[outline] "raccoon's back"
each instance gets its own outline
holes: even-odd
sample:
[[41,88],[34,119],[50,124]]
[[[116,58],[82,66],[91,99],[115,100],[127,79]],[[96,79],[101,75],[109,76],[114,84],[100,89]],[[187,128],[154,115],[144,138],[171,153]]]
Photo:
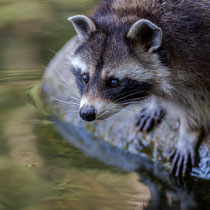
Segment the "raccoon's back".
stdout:
[[111,0],[109,1],[105,1],[97,10],[93,17],[93,18],[98,24],[102,28],[109,31],[113,31],[120,27],[126,31],[136,21],[142,18],[150,20],[161,28],[163,32],[163,42],[162,44],[163,48],[167,50],[167,61],[166,65],[173,68],[179,69],[184,66],[184,70],[191,73],[200,71],[205,75],[210,72],[210,57],[209,59],[210,51],[210,0]]

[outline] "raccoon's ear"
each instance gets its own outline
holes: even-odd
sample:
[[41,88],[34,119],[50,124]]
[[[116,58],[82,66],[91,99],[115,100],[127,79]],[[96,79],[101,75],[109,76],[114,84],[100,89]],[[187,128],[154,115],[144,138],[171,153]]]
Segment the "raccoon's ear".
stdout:
[[93,32],[96,30],[96,26],[95,25],[91,19],[84,15],[78,15],[70,17],[68,19],[73,25],[77,33],[79,38],[84,38],[88,36]]
[[161,45],[162,41],[162,30],[150,21],[145,19],[141,19],[133,24],[127,34],[127,38],[128,38],[139,43],[139,44],[143,45],[148,52],[153,52],[158,49]]

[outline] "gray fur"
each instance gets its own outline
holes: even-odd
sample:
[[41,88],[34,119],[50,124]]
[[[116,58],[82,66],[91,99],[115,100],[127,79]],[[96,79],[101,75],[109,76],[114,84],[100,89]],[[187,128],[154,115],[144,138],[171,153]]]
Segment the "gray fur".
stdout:
[[[78,40],[79,44],[73,55],[69,56],[70,64],[73,57],[79,57],[86,69],[85,71],[90,75],[90,82],[85,90],[83,87],[82,97],[85,97],[85,101],[93,106],[94,101],[98,108],[100,103],[104,105],[97,112],[101,115],[106,111],[106,117],[124,107],[118,104],[116,100],[107,100],[104,93],[105,87],[105,80],[112,77],[121,79],[128,78],[139,83],[145,82],[153,84],[149,95],[156,97],[169,112],[179,117],[180,121],[180,135],[176,151],[172,156],[174,159],[172,169],[178,167],[177,175],[182,164],[185,170],[189,156],[194,163],[195,154],[195,150],[198,144],[203,129],[208,130],[210,126],[210,15],[210,4],[209,0],[149,0],[133,0],[129,1],[125,0],[111,0],[109,4],[103,3],[90,18],[92,23],[96,26],[96,30],[89,30],[87,39],[84,41]],[[152,29],[155,35],[150,41],[148,50],[144,49],[149,45],[135,38],[139,32],[143,37],[145,32],[137,29],[142,28],[142,22]],[[108,110],[108,104],[112,104]],[[107,110],[102,110],[104,106]],[[115,107],[114,112],[111,107]]]

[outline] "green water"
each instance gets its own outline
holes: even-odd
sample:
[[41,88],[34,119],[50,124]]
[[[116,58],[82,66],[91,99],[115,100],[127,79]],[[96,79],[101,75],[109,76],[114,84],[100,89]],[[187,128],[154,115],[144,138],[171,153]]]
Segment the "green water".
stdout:
[[91,209],[137,209],[147,204],[150,195],[148,187],[138,182],[138,176],[134,173],[129,173],[113,167],[110,167],[84,155],[78,150],[65,141],[55,130],[53,124],[44,117],[30,104],[26,93],[32,85],[39,81],[46,66],[55,54],[69,38],[73,36],[74,32],[72,27],[67,18],[75,14],[88,14],[97,1],[89,0],[78,1],[64,0],[0,0],[0,7],[0,126],[0,209],[14,210]]
[[34,106],[30,104],[26,92],[40,80],[46,66],[56,53],[74,34],[73,26],[65,19],[76,14],[88,14],[97,2],[92,0],[0,0],[0,140],[1,144],[0,151],[0,209],[9,210],[64,210],[68,209],[95,210],[128,210],[151,209],[206,209],[210,206],[209,189],[209,181],[199,180],[192,180],[191,184],[186,186],[181,183],[172,183],[173,189],[158,182],[156,178],[143,172],[131,172],[107,165],[85,155],[68,142],[55,130],[54,123],[38,112]]

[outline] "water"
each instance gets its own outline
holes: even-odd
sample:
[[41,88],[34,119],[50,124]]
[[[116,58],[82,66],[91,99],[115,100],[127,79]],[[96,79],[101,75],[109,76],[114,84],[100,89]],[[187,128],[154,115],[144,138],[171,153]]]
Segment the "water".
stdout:
[[[154,165],[148,161],[147,166],[156,170],[156,174],[143,167],[138,170],[133,171],[140,157],[127,153],[109,145],[89,138],[85,139],[79,138],[85,131],[81,131],[80,135],[76,133],[74,128],[67,127],[62,122],[42,116],[33,105],[28,102],[27,91],[40,80],[46,66],[55,54],[74,33],[73,28],[66,18],[75,14],[88,14],[97,2],[90,0],[77,1],[65,0],[35,0],[31,1],[23,0],[0,0],[0,7],[0,139],[1,143],[0,152],[0,209],[11,210],[63,210],[67,209],[102,210],[120,209],[124,210],[155,209],[209,209],[210,203],[210,184],[208,180],[189,178],[185,180],[172,179],[158,164]],[[64,139],[66,131],[72,133],[71,138]],[[91,152],[86,144],[93,144]]]

